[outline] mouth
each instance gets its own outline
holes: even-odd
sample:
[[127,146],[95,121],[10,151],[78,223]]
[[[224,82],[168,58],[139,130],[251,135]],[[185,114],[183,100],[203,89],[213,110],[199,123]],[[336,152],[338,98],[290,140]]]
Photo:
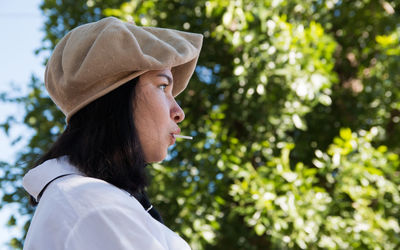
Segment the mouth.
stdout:
[[171,140],[170,141],[170,145],[169,146],[173,145],[174,144],[175,144],[176,139],[173,133],[171,133],[170,136]]
[[171,139],[170,146],[174,144],[175,144],[176,140],[175,135],[179,135],[181,131],[179,127],[172,132],[170,134]]

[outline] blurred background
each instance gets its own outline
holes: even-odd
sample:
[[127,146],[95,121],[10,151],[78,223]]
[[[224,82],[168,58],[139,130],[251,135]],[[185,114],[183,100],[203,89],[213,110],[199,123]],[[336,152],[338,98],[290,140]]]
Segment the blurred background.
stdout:
[[[2,97],[6,93],[15,97],[29,94],[29,89],[28,84],[34,74],[38,79],[43,79],[44,68],[43,64],[44,60],[44,55],[35,55],[35,50],[41,47],[41,39],[45,36],[41,29],[45,20],[39,8],[40,0],[24,0],[10,1],[0,0],[0,27],[2,31],[0,42],[0,55],[3,60],[0,64],[0,90]],[[24,148],[30,137],[34,132],[20,122],[18,124],[14,124],[12,128],[5,130],[0,128],[0,160],[14,166],[16,161],[18,152]],[[23,237],[23,231],[22,227],[24,223],[29,217],[23,216],[17,212],[19,205],[16,203],[12,204],[5,202],[1,202],[0,219],[0,249],[7,249],[5,245],[13,237]],[[2,101],[0,107],[0,123],[5,123],[7,118],[12,115],[20,121],[23,119],[25,106]],[[4,192],[13,192],[15,186],[8,184],[3,184],[4,173],[6,172],[2,164],[0,169],[1,183],[0,197],[3,197]],[[18,226],[8,227],[6,226],[10,220],[11,215],[18,219]],[[22,134],[23,138],[19,139]]]
[[196,71],[188,87],[177,99],[186,114],[181,133],[195,136],[194,140],[179,143],[170,148],[168,160],[148,168],[152,184],[149,188],[150,197],[162,215],[167,226],[181,235],[195,249],[400,249],[400,139],[400,75],[398,71],[400,64],[400,1],[378,0],[266,0],[262,1],[232,0],[172,0],[166,1],[78,0],[4,1],[0,3],[1,50],[0,121],[1,239],[4,248],[21,249],[34,208],[28,206],[28,197],[20,185],[22,177],[37,158],[46,151],[65,127],[64,117],[48,97],[43,81],[44,66],[52,50],[61,37],[78,25],[98,20],[106,16],[114,16],[140,25],[179,29],[204,34],[204,44]]

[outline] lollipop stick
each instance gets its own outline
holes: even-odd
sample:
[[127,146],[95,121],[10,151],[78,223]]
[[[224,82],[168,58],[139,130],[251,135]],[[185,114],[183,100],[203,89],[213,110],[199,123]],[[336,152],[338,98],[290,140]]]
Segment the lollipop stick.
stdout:
[[178,135],[174,135],[175,138],[187,139],[191,140],[194,138],[190,136]]

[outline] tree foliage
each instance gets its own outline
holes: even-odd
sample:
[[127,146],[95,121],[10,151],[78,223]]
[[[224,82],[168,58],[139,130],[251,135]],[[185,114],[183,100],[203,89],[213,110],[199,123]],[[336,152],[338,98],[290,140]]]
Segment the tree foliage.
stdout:
[[[245,0],[151,1],[92,0],[64,1],[44,0],[41,7],[47,19],[42,50],[50,50],[65,33],[77,25],[112,15],[139,25],[180,29],[204,34],[204,43],[196,72],[188,87],[178,98],[187,116],[181,125],[182,131],[195,137],[193,141],[178,142],[171,150],[169,159],[148,169],[153,183],[149,190],[167,225],[182,235],[194,249],[393,249],[400,248],[400,170],[398,157],[400,142],[396,137],[400,130],[400,75],[396,72],[400,67],[400,32],[399,19],[400,3],[396,1],[357,0],[351,1],[278,0],[250,1]],[[64,127],[64,118],[48,98],[41,82],[33,77],[30,95],[12,99],[3,94],[1,99],[26,106],[23,123],[35,132],[25,150],[21,151],[15,164],[2,163],[2,184],[14,188],[3,196],[3,204],[16,202],[20,204],[20,214],[29,215],[33,212],[20,185],[20,179],[32,162],[49,147]],[[12,117],[1,125],[6,130],[20,121]],[[13,244],[17,249],[22,245],[22,239],[14,239]]]

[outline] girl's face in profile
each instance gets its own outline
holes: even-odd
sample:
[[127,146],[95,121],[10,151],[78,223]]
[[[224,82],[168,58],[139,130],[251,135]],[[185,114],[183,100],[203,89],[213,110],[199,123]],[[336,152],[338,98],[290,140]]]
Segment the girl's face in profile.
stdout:
[[180,130],[177,124],[184,119],[184,112],[176,102],[172,94],[173,82],[172,74],[170,69],[164,70],[150,71],[145,73],[140,76],[136,88],[136,97],[134,103],[134,121],[139,137],[140,142],[144,153],[145,161],[149,163],[162,161],[166,157],[168,147],[176,142],[173,134],[179,134]]

